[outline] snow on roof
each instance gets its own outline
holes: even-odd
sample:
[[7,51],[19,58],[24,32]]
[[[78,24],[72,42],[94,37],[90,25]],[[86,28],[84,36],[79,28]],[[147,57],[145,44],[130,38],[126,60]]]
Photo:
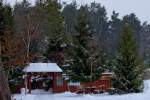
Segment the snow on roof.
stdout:
[[105,72],[101,74],[105,75],[104,74],[114,75],[114,72]]
[[62,72],[62,69],[55,63],[30,63],[24,70],[24,72]]

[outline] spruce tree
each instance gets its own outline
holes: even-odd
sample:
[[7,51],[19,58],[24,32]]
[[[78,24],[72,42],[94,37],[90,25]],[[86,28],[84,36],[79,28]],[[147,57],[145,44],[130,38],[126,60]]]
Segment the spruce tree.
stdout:
[[[62,64],[62,60],[64,59],[63,55],[61,51],[62,51],[62,48],[60,46],[63,41],[62,38],[62,36],[64,32],[63,27],[64,29],[63,22],[63,17],[61,15],[60,9],[61,9],[60,5],[58,3],[51,0],[50,0],[46,2],[43,7],[45,8],[43,10],[45,15],[44,17],[46,18],[47,22],[47,29],[46,29],[48,33],[47,32],[48,40],[47,38],[48,42],[48,48],[45,55],[49,61],[59,63],[57,64]],[[47,14],[45,13],[46,11],[47,13]]]
[[143,74],[144,66],[142,61],[139,55],[136,44],[135,39],[134,39],[132,30],[128,24],[126,24],[123,29],[123,32],[120,44],[118,50],[118,54],[116,60],[116,65],[114,71],[116,75],[116,80],[114,82],[114,87],[125,92],[125,93],[134,92],[138,92],[142,91],[143,79]]
[[100,78],[100,74],[102,70],[100,70],[100,53],[98,47],[97,40],[96,42],[94,36],[93,38],[93,33],[91,28],[89,24],[89,22],[86,11],[85,12],[86,5],[85,7],[81,6],[79,15],[77,19],[76,27],[75,28],[78,33],[76,34],[78,34],[74,40],[75,48],[74,47],[75,52],[74,59],[74,65],[72,69],[73,71],[72,75],[72,79],[76,81],[94,81]]
[[47,59],[45,60],[50,61],[56,63],[61,66],[65,64],[65,59],[67,59],[67,54],[66,47],[68,50],[67,46],[71,44],[71,36],[67,33],[65,31],[65,25],[63,17],[61,11],[61,6],[57,1],[53,0],[49,0],[44,4],[40,6],[43,6],[43,12],[44,14],[43,19],[44,17],[47,21],[46,24],[47,26],[46,27],[47,33],[46,33],[48,37],[47,39],[48,43],[48,47],[46,51],[45,55]]
[[64,17],[65,23],[65,28],[68,33],[72,34],[76,34],[75,25],[76,18],[78,14],[77,6],[76,1],[72,2],[71,4],[67,4],[64,8],[62,13]]

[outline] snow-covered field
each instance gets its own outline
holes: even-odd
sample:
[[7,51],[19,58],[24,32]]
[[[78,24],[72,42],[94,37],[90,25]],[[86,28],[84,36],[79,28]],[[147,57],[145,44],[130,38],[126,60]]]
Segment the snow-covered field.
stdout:
[[139,93],[120,95],[113,95],[103,94],[99,94],[93,95],[95,94],[89,95],[90,94],[86,95],[82,95],[66,92],[67,93],[57,94],[47,94],[49,93],[44,94],[40,93],[41,94],[36,93],[38,94],[33,94],[29,95],[31,94],[25,95],[17,94],[13,96],[13,99],[16,100],[150,100],[150,80],[147,80],[144,82],[145,86],[144,91],[143,93]]

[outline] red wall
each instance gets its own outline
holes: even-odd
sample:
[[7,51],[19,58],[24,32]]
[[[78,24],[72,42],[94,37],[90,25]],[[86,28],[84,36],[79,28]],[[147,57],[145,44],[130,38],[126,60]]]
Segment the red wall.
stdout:
[[[80,90],[80,86],[82,87],[96,87],[96,89],[101,90],[103,90],[107,92],[110,87],[111,89],[111,80],[103,80],[105,79],[98,80],[94,82],[83,82],[79,84],[81,85],[79,86],[68,86],[68,81],[67,80],[63,80],[63,85],[61,86],[57,86],[57,82],[56,84],[57,80],[57,77],[62,77],[61,73],[48,73],[53,76],[53,93],[59,93],[68,91],[72,92],[76,92]],[[28,87],[31,88],[29,80],[30,80],[30,78],[29,76],[28,83]],[[20,92],[19,89],[22,88],[18,86],[17,92]]]
[[[47,73],[51,76],[53,76],[53,93],[59,93],[68,91],[68,81],[67,80],[63,80],[63,86],[57,86],[56,80],[57,82],[57,76],[62,77],[61,73]],[[23,85],[21,84],[17,86],[16,93],[20,93],[20,89],[24,87],[25,87],[23,83]],[[28,89],[31,89],[31,84],[30,79],[31,81],[31,76],[29,72],[28,81]],[[38,82],[38,88],[40,89],[44,88],[42,86],[42,81],[40,82]],[[35,72],[35,74],[36,74],[36,73]]]
[[[94,82],[84,82],[80,83],[80,86],[85,87],[96,87],[97,90],[102,90],[106,92],[107,92],[110,87],[111,89],[111,80],[98,80]],[[78,86],[69,86],[70,93],[71,92],[76,92],[80,90],[80,87]]]
[[53,87],[53,93],[59,93],[68,91],[68,81],[67,80],[63,80],[63,85],[61,86],[57,86],[57,83],[56,83],[58,75],[59,77],[63,77],[57,73],[54,73]]
[[68,92],[69,91],[73,93],[75,93],[79,90],[80,90],[79,86],[69,86]]

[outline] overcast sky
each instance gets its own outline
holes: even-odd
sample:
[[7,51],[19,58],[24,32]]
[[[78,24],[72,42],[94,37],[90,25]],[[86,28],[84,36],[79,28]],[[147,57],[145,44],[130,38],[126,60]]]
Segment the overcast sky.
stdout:
[[[106,7],[106,9],[109,17],[111,15],[113,10],[114,10],[119,13],[120,13],[120,17],[122,17],[124,15],[134,12],[141,21],[142,19],[142,22],[146,21],[150,22],[150,0],[76,0],[78,4],[84,4],[89,3],[89,4],[94,1],[97,2],[99,2]],[[6,1],[11,3],[11,4],[15,2],[16,0],[7,0]],[[65,1],[69,3],[73,0],[62,0],[60,1]],[[36,0],[29,0],[30,2],[34,2]],[[21,0],[17,0],[18,1],[23,1]]]

